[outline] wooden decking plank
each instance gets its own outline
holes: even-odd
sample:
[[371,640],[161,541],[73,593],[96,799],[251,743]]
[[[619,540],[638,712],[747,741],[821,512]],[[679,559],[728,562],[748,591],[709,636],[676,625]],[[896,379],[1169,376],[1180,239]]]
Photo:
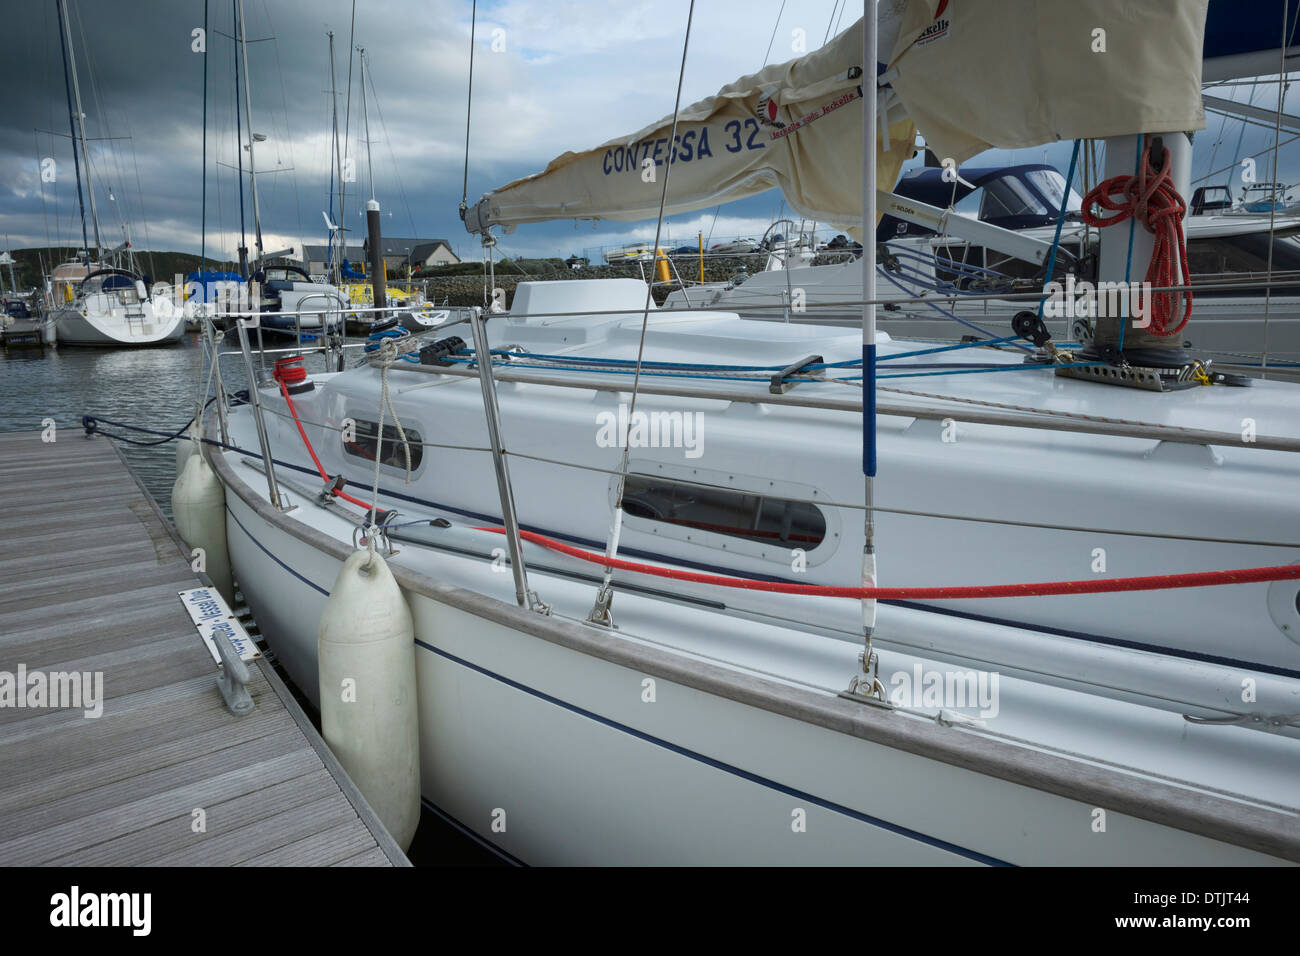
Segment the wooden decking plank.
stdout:
[[[375,865],[409,865],[268,665],[254,665],[249,689],[256,708],[242,719],[230,714],[216,687],[217,670],[176,593],[197,584],[185,547],[108,439],[83,440],[78,429],[63,425],[58,442],[42,444],[38,433],[0,433],[0,539],[10,543],[0,555],[0,670],[102,674],[103,716],[92,720],[79,708],[0,708],[0,861],[9,864],[273,863]],[[194,833],[194,809],[206,811],[206,832]],[[38,490],[41,512],[32,507]]]
[[189,814],[196,808],[206,807],[281,781],[302,776],[317,769],[320,761],[312,754],[298,750],[278,757],[239,766],[216,775],[191,780],[184,785],[125,804],[89,807],[86,814],[39,829],[28,829],[0,844],[0,857],[12,865],[36,865],[65,855],[91,838],[108,839],[141,829],[181,814]]
[[330,864],[334,867],[382,867],[391,865],[382,851],[376,847]]
[[[108,815],[101,825],[112,825],[122,832],[135,828],[135,817],[143,807],[162,800],[161,810],[178,794],[187,794],[193,788],[200,788],[191,807],[215,798],[199,794],[214,781],[245,775],[252,768],[277,759],[307,753],[296,736],[288,731],[238,743],[219,752],[204,755],[128,779],[67,796],[57,796],[41,805],[22,809],[0,817],[0,858],[7,857],[10,844],[79,820]],[[26,834],[15,841],[11,835]],[[143,822],[157,822],[146,817]]]
[[10,779],[0,794],[0,816],[41,803],[53,791],[64,797],[107,785],[235,746],[238,740],[269,735],[292,726],[292,721],[280,711],[250,713],[238,729],[217,724],[197,733],[191,732],[152,743],[141,741],[138,747],[97,748],[89,753],[82,753],[79,760],[65,760],[35,780],[29,779],[24,785]]
[[240,829],[254,819],[261,819],[306,806],[337,789],[330,774],[323,767],[318,770],[219,802],[205,806],[204,832],[194,832],[195,818],[191,810],[112,839],[81,847],[53,861],[55,865],[101,866],[106,865],[140,865],[164,856],[200,846],[213,837]]
[[247,825],[225,833],[215,834],[209,832],[209,839],[184,850],[151,859],[149,864],[159,866],[192,865],[202,860],[207,865],[231,866],[269,852],[335,825],[358,822],[355,811],[336,787],[333,792],[322,796],[309,803],[284,812],[252,820]]
[[355,826],[351,819],[340,824],[240,863],[241,866],[329,866],[375,844],[365,831]]

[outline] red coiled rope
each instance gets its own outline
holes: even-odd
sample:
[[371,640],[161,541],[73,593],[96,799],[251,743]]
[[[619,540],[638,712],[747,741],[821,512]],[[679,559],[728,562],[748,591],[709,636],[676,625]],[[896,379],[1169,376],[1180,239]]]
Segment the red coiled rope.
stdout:
[[[919,600],[994,598],[1088,594],[1200,587],[1300,579],[1300,565],[1266,567],[1152,576],[985,586],[888,588],[841,587],[761,581],[693,572],[615,559],[574,547],[536,533],[520,530],[520,537],[544,547],[590,563],[669,579],[727,587],[780,593],[856,599]],[[504,534],[504,529],[479,527],[475,530]]]
[[[1153,169],[1149,143],[1143,154],[1137,176],[1116,176],[1102,182],[1088,192],[1083,201],[1080,215],[1087,224],[1100,228],[1111,226],[1133,217],[1155,236],[1155,246],[1144,280],[1154,288],[1191,284],[1183,224],[1187,204],[1173,186],[1170,175],[1170,151],[1165,147],[1160,172]],[[1185,327],[1192,313],[1193,295],[1189,292],[1156,292],[1146,304],[1150,324],[1147,330],[1157,336],[1174,336]],[[1092,213],[1094,204],[1115,214],[1109,217]]]
[[303,365],[304,357],[300,355],[283,358],[275,361],[274,365],[273,376],[276,381],[285,384],[297,384],[306,380],[307,374]]

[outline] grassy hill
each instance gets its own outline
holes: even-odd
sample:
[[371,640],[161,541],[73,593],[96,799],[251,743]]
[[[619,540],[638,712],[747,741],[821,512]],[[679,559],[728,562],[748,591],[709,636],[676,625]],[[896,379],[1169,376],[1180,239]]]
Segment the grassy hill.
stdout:
[[[10,250],[15,260],[14,272],[19,288],[39,287],[42,283],[41,264],[43,260],[45,270],[80,255],[81,249],[73,247],[62,246]],[[171,251],[149,251],[135,250],[136,267],[157,281],[171,282],[176,273],[185,275],[198,269],[200,258],[194,254]],[[209,257],[206,264],[209,269],[226,270],[236,270],[238,264]],[[5,288],[10,287],[7,267],[2,271]]]

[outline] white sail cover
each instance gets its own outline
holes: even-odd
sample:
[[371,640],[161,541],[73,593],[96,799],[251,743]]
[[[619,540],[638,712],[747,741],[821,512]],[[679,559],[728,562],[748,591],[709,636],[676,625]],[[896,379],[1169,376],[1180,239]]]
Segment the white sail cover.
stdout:
[[[860,226],[862,165],[861,34],[859,25],[843,32],[823,47],[807,55],[739,79],[708,98],[680,110],[675,137],[671,115],[627,137],[619,137],[587,151],[561,154],[542,171],[487,193],[466,215],[467,230],[477,233],[498,224],[510,231],[516,224],[566,218],[634,221],[657,217],[666,164],[672,163],[665,214],[674,214],[712,206],[779,187],[790,205],[801,215],[847,229]],[[914,154],[915,127],[897,110],[888,151],[878,155],[881,182],[893,184],[905,160]],[[902,8],[904,0],[888,0],[883,6]]]
[[[895,182],[903,162],[913,156],[915,127],[938,157],[962,161],[990,147],[1021,148],[1064,139],[1205,128],[1200,85],[1207,0],[881,0],[879,50],[890,57],[887,77],[898,97],[884,97],[889,140],[877,137],[878,180],[883,187]],[[657,217],[666,164],[672,163],[665,214],[692,211],[779,187],[798,214],[861,234],[861,19],[817,51],[741,79],[680,112],[675,136],[671,115],[634,134],[556,158],[543,171],[492,191],[466,212],[469,232],[563,218],[641,220]]]
[[1204,32],[1208,0],[911,0],[899,28],[890,63],[894,87],[937,158],[961,162],[991,147],[1016,149],[1064,139],[1097,138],[1140,132],[1192,131],[1206,127],[1201,92]]

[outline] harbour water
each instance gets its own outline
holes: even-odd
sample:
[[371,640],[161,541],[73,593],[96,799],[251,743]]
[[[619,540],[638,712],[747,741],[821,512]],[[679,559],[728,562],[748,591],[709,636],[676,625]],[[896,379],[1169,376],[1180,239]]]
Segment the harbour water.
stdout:
[[[92,349],[86,348],[28,349],[0,352],[0,431],[42,430],[52,418],[56,428],[56,440],[80,440],[82,416],[88,414],[170,432],[180,429],[192,413],[203,352],[197,333],[187,333],[182,343],[172,347],[137,349]],[[175,478],[175,445],[170,442],[152,446],[121,444],[126,460],[164,511],[170,515],[170,490]],[[222,372],[232,377],[226,386],[233,391],[246,387],[237,363],[226,360]],[[156,441],[161,437],[132,433],[135,440]]]
[[[0,432],[44,430],[53,419],[55,441],[84,441],[83,414],[174,434],[186,425],[198,399],[199,377],[204,365],[204,350],[198,332],[188,332],[180,343],[169,347],[125,349],[76,348],[0,350]],[[171,490],[175,477],[175,443],[160,436],[139,433],[102,423],[101,430],[125,435],[142,444],[118,443],[126,461],[164,512],[171,517]],[[495,857],[426,810],[407,856],[417,865],[483,865],[495,863]],[[235,392],[247,386],[240,358],[223,358],[222,371],[228,391]],[[296,691],[283,669],[277,669],[301,705],[319,727],[319,718],[305,697]],[[308,368],[317,367],[322,359],[309,357]]]

